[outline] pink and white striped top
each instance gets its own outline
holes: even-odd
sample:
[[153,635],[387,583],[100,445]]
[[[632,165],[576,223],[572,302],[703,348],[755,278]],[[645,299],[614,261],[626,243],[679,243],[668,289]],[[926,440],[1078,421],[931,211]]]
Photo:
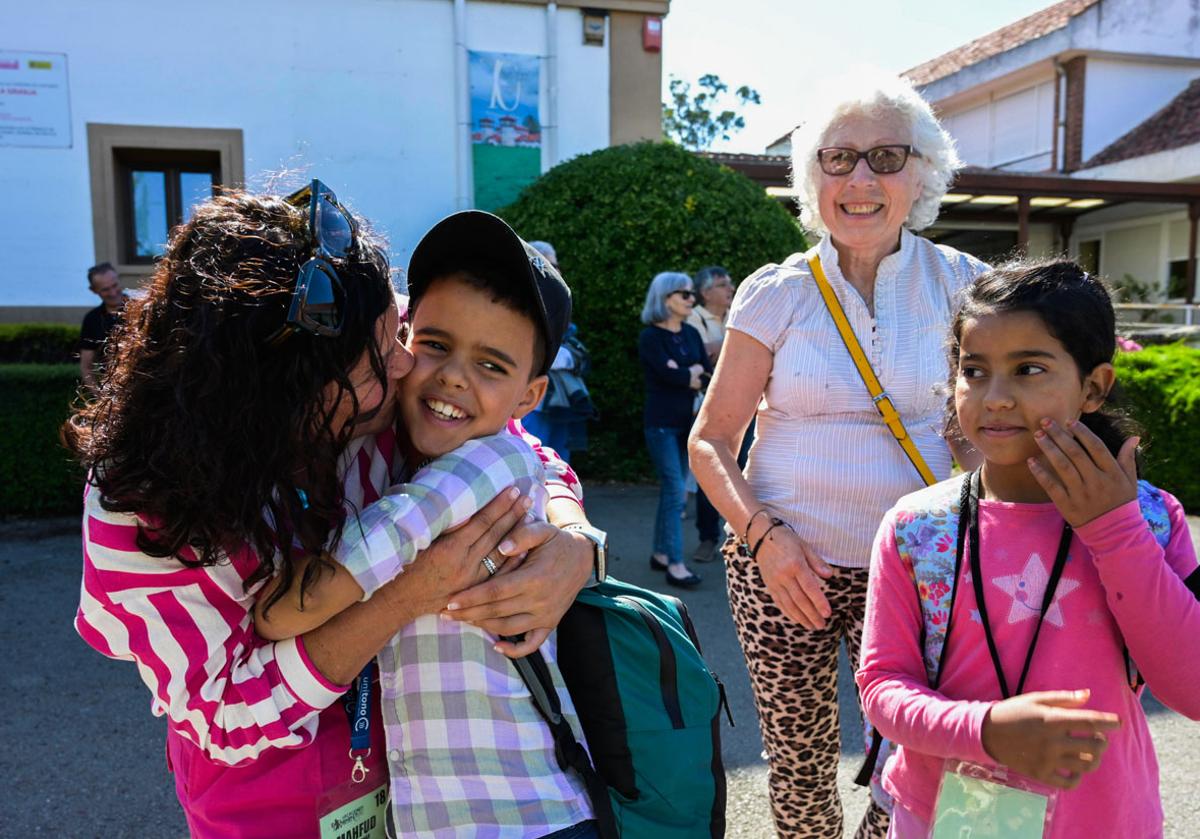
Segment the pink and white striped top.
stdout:
[[[167,715],[169,728],[199,748],[209,760],[231,766],[255,760],[267,749],[307,747],[318,735],[318,713],[333,704],[349,687],[326,680],[309,661],[301,638],[268,643],[254,633],[251,613],[260,583],[246,590],[244,584],[257,566],[257,555],[245,545],[227,554],[228,562],[205,567],[188,567],[174,559],[149,557],[137,547],[138,518],[131,514],[107,512],[100,504],[100,492],[89,485],[84,494],[83,539],[84,566],[76,629],[88,644],[108,657],[134,661],[152,694],[151,711],[157,716]],[[401,466],[393,431],[354,440],[343,457],[346,503],[358,511],[377,499],[395,480]],[[581,486],[570,467],[512,420],[509,430],[526,438],[547,465],[549,497],[582,500]]]

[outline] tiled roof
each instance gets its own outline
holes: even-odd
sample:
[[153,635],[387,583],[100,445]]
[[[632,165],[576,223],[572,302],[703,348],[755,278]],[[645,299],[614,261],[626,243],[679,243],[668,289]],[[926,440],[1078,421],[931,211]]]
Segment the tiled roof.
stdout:
[[1200,143],[1200,77],[1192,81],[1187,88],[1163,108],[1103,149],[1083,164],[1083,169],[1116,162],[1194,144]]
[[1063,0],[1055,4],[904,72],[904,76],[917,86],[928,84],[984,60],[1003,53],[1065,27],[1071,19],[1096,4],[1100,0]]

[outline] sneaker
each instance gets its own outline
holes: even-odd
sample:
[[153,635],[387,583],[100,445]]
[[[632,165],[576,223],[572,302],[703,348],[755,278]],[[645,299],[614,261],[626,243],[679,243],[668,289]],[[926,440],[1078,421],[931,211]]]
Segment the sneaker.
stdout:
[[703,563],[712,562],[719,557],[716,540],[702,540],[693,554],[692,559],[697,562]]

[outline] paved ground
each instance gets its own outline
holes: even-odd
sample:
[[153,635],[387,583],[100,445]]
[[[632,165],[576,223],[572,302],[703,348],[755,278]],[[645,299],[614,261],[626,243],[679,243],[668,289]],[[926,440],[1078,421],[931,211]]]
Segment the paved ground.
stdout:
[[[164,725],[149,714],[149,698],[132,665],[108,660],[90,651],[70,628],[79,594],[79,529],[74,521],[0,524],[0,642],[11,663],[0,675],[0,687],[9,709],[0,718],[0,779],[0,837],[34,836],[179,839],[187,834],[163,760]],[[697,566],[706,583],[685,595],[710,663],[726,683],[737,727],[723,729],[725,763],[730,776],[729,837],[771,837],[760,737],[746,672],[728,612],[721,566]],[[595,523],[609,531],[615,556],[611,572],[633,583],[659,588],[662,578],[646,567],[657,492],[649,486],[597,486],[589,489],[589,511]],[[1191,792],[1200,773],[1200,754],[1193,746],[1196,726],[1147,698],[1146,704],[1159,753],[1168,838],[1200,837],[1200,803]],[[859,758],[852,724],[844,724],[841,776],[849,836],[866,803],[866,793],[849,783]],[[852,706],[843,705],[843,723],[857,723]],[[690,520],[684,525],[689,552],[696,539]],[[848,676],[843,667],[844,696],[850,696]],[[1200,519],[1193,519],[1193,533],[1200,539]]]

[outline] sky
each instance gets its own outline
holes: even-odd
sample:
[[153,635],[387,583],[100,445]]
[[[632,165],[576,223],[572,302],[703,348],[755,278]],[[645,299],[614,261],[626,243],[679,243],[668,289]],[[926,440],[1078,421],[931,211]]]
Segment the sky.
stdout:
[[703,74],[716,73],[732,90],[745,84],[759,91],[763,104],[744,108],[746,127],[729,141],[715,144],[712,150],[758,153],[801,120],[806,90],[820,83],[821,76],[838,74],[857,61],[899,73],[1052,4],[1053,0],[989,0],[984,4],[960,0],[823,0],[673,0],[663,27],[663,96],[665,102],[671,75],[694,83]]

